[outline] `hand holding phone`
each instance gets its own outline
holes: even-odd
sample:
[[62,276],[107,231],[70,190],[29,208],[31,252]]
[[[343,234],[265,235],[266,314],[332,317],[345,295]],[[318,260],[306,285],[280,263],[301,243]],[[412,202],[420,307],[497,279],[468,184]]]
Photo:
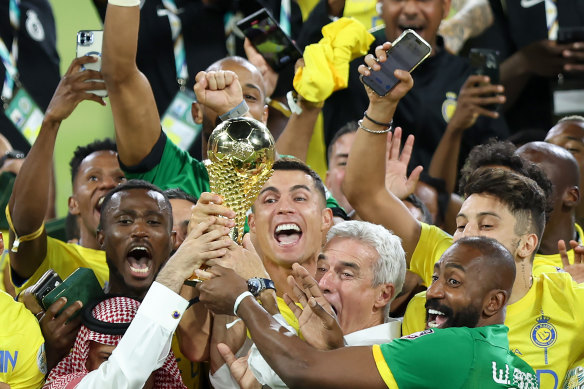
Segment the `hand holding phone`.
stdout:
[[411,72],[430,55],[432,49],[430,45],[420,36],[414,31],[408,28],[392,43],[392,47],[387,52],[387,60],[381,64],[381,69],[378,71],[371,71],[371,74],[367,76],[361,76],[362,83],[369,87],[379,96],[385,96],[400,82],[394,75],[395,69],[402,69]]
[[[103,35],[103,31],[99,30],[82,30],[77,33],[77,52],[76,56],[79,57],[87,55],[97,58],[96,62],[85,64],[81,70],[89,69],[90,70],[101,71],[101,58]],[[107,90],[103,89],[104,90],[90,90],[89,92],[101,97],[107,97]],[[102,80],[87,80],[90,81],[105,82]]]
[[[499,65],[499,52],[491,49],[477,48],[472,48],[469,54],[469,58],[472,69],[472,74],[486,76],[488,76],[490,80],[490,84],[495,85],[499,83],[500,76]],[[486,109],[492,111],[497,111],[499,107],[499,104],[496,103],[485,106]],[[493,93],[485,95],[485,97],[493,97],[497,95]]]

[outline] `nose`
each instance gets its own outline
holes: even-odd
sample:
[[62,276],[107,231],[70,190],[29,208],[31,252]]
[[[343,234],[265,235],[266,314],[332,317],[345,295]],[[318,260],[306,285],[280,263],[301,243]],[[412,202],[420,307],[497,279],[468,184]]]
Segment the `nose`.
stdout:
[[469,223],[467,223],[464,228],[464,229],[461,234],[461,237],[467,237],[478,236],[478,229],[473,224]]
[[283,196],[279,199],[278,204],[278,213],[281,214],[292,213],[294,212],[294,208],[292,202],[293,201],[286,196]]
[[324,293],[330,293],[334,291],[334,285],[332,272],[329,270],[330,271],[326,271],[322,277],[319,282],[319,287],[323,292]]
[[434,299],[440,299],[444,297],[444,293],[442,284],[442,280],[438,279],[430,285],[426,292],[426,296],[427,300]]
[[419,11],[418,4],[417,5],[418,0],[406,0],[404,5],[402,11],[406,16],[411,17],[417,15]]
[[108,175],[106,177],[105,175],[101,182],[101,187],[104,188],[111,189],[117,186],[118,185],[118,181],[113,177]]
[[147,237],[149,234],[148,226],[146,222],[145,221],[135,220],[132,227],[131,234],[132,237],[139,238]]

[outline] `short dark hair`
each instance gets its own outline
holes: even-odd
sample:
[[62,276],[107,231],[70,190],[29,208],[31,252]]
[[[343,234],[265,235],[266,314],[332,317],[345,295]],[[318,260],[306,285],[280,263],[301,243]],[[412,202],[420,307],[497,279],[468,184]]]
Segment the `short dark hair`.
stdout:
[[327,150],[327,167],[332,157],[332,150],[334,145],[338,140],[342,136],[349,133],[355,133],[358,128],[358,123],[354,121],[350,121],[352,122],[348,122],[344,125],[336,132],[328,145]]
[[106,138],[102,140],[97,140],[84,146],[79,146],[75,149],[73,157],[70,162],[71,175],[72,183],[74,183],[78,172],[79,167],[82,162],[86,157],[95,152],[102,151],[113,151],[117,153],[117,146],[113,140],[109,138]]
[[326,206],[326,192],[325,187],[322,180],[318,174],[302,161],[298,159],[291,157],[284,157],[275,161],[273,165],[273,170],[292,171],[296,170],[301,171],[305,173],[311,177],[318,192],[321,194],[324,206]]
[[516,173],[534,180],[544,193],[546,201],[545,215],[547,220],[552,210],[551,200],[552,194],[552,184],[542,169],[534,163],[526,160],[516,153],[517,148],[514,144],[508,141],[499,141],[492,139],[485,144],[475,146],[471,151],[460,174],[459,191],[464,194],[469,175],[477,169],[488,166],[493,167],[499,166],[507,168]]
[[487,194],[495,197],[505,204],[516,218],[515,231],[518,235],[522,235],[526,233],[535,233],[540,241],[545,227],[545,214],[547,207],[547,200],[544,192],[535,181],[528,177],[511,171],[498,168],[492,168],[484,167],[476,170],[467,176],[466,184],[464,188],[464,196],[467,197],[473,194]]
[[[510,295],[513,284],[512,280],[514,280],[516,275],[516,267],[514,258],[510,251],[499,242],[492,238],[481,236],[475,236],[471,237],[463,237],[454,242],[449,250],[457,246],[467,246],[477,250],[481,253],[481,257],[486,260],[482,263],[487,266],[489,270],[491,285],[484,285],[490,289],[505,289]],[[508,277],[499,277],[498,274],[504,274]],[[509,280],[506,283],[505,279]]]
[[167,196],[169,200],[176,199],[186,200],[196,205],[198,200],[197,198],[187,193],[181,189],[179,188],[171,188],[163,191],[166,196]]
[[115,187],[106,194],[102,203],[100,213],[100,222],[97,230],[103,230],[103,225],[105,218],[111,199],[117,192],[128,191],[136,189],[142,189],[159,193],[163,196],[165,206],[168,210],[170,221],[169,227],[171,231],[173,225],[172,208],[168,197],[160,188],[147,181],[136,179],[131,179]]
[[420,210],[424,219],[421,221],[427,224],[433,224],[433,220],[432,215],[429,210],[427,206],[423,203],[419,197],[414,194],[410,194],[402,201],[407,201],[411,203],[412,205]]

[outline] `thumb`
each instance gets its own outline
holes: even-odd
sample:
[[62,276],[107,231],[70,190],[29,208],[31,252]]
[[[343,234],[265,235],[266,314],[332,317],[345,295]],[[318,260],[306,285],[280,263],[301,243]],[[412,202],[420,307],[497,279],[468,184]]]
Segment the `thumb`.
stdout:
[[566,248],[566,244],[564,240],[559,240],[558,243],[558,249],[562,262],[562,267],[565,268],[570,265],[568,257]]
[[231,366],[236,360],[235,356],[229,346],[223,343],[218,343],[217,345],[217,349],[224,360],[227,364],[229,366]]

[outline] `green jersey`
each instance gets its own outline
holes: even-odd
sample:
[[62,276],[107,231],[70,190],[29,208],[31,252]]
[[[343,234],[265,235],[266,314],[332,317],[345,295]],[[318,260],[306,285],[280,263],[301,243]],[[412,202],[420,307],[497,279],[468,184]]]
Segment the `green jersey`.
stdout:
[[377,367],[388,388],[482,388],[515,388],[530,389],[538,387],[535,373],[529,365],[510,351],[507,337],[508,329],[505,325],[493,325],[474,328],[458,327],[442,329],[432,329],[412,334],[382,345],[377,345],[372,348]]

